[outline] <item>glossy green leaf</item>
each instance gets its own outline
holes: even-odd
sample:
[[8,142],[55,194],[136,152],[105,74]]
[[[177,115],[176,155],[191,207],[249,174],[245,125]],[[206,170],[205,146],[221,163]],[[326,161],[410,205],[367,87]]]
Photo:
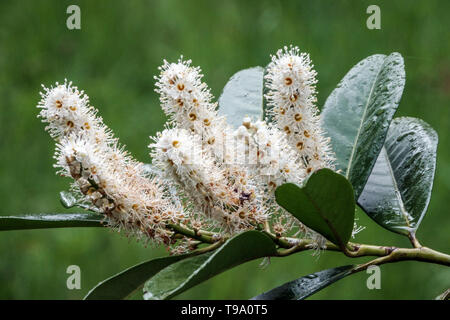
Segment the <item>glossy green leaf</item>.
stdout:
[[436,153],[438,141],[437,133],[426,123],[419,119],[407,117],[393,119],[383,148],[358,202],[364,211],[379,224],[392,231],[403,234],[415,233],[427,209],[430,200],[436,165]]
[[243,70],[242,70],[234,74],[226,84],[219,99],[219,114],[227,117],[227,122],[236,128],[240,126],[244,117],[248,116],[253,120],[261,120],[263,113],[263,84],[264,68],[260,67],[255,67]]
[[328,98],[326,102],[322,113],[323,127],[331,139],[332,147],[337,159],[337,167],[352,184],[357,198],[362,191],[383,145],[390,123],[400,101],[405,82],[404,62],[402,56],[397,53],[393,53],[388,56],[382,55],[373,55],[361,61],[348,72]]
[[274,243],[269,237],[262,233],[257,231],[248,231],[235,236],[228,240],[220,247],[214,251],[186,259],[170,265],[164,269],[148,281],[144,287],[144,299],[150,300],[169,299],[206,280],[233,267],[248,261],[262,257],[271,256],[276,255],[276,248]]
[[142,287],[145,282],[150,278],[166,267],[171,264],[191,256],[194,254],[186,254],[182,255],[178,255],[152,259],[136,265],[125,270],[101,282],[91,289],[84,299],[89,300],[114,300],[125,299],[131,295],[137,290]]
[[308,227],[316,231],[334,243],[342,247],[348,242],[351,236],[354,224],[355,203],[353,190],[351,185],[345,177],[329,169],[322,169],[313,173],[309,178],[304,186],[300,187],[291,183],[283,184],[276,189],[275,194],[277,203],[293,215],[300,221]]
[[329,269],[314,273],[286,283],[278,287],[252,298],[251,300],[302,300],[308,297],[335,282],[353,273],[352,272],[353,265],[343,266]]
[[0,231],[15,230],[30,229],[53,228],[84,227],[102,227],[101,221],[103,220],[103,216],[101,215],[89,213],[59,213],[57,214],[38,214],[18,216],[0,216]]

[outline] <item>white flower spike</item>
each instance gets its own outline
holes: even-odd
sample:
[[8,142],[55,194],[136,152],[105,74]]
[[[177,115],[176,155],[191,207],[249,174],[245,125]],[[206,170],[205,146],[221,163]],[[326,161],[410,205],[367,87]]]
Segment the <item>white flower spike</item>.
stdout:
[[176,199],[169,199],[165,194],[160,182],[156,179],[147,176],[142,163],[137,162],[125,152],[111,132],[96,115],[97,111],[89,105],[89,98],[66,81],[63,85],[56,84],[55,88],[45,89],[38,107],[42,109],[39,116],[48,124],[46,129],[57,142],[55,156],[56,162],[55,167],[60,168],[59,174],[75,179],[71,189],[79,194],[80,201],[94,206],[109,219],[105,219],[110,227],[121,230],[145,240],[153,239],[157,243],[163,243],[170,244],[170,235],[173,233],[164,226],[168,223],[176,223],[185,217],[182,208],[176,205]]
[[299,48],[290,46],[278,51],[276,55],[271,57],[273,61],[269,64],[266,77],[266,85],[269,90],[265,96],[271,108],[268,113],[277,127],[285,133],[291,146],[297,150],[300,155],[308,173],[323,168],[333,168],[334,156],[331,150],[330,139],[326,138],[320,124],[320,118],[316,105],[316,72],[313,68],[309,55],[305,53],[300,53]]
[[166,114],[170,119],[172,125],[182,128],[201,136],[203,145],[213,153],[218,159],[223,159],[223,143],[226,135],[229,130],[227,126],[225,118],[219,116],[216,110],[217,104],[212,102],[213,97],[206,83],[202,82],[203,75],[200,68],[191,66],[191,60],[183,60],[182,55],[177,63],[170,63],[165,60],[163,65],[159,67],[160,75],[154,78],[157,80],[155,91],[160,94],[161,107]]

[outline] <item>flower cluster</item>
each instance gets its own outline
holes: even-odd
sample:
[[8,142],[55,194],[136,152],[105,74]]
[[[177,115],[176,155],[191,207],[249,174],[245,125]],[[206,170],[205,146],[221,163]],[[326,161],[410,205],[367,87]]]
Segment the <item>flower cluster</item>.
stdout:
[[70,83],[65,82],[49,89],[45,88],[38,106],[42,109],[39,116],[48,124],[46,128],[57,143],[55,155],[56,162],[55,167],[60,168],[59,174],[75,179],[71,189],[77,192],[81,202],[87,203],[94,206],[97,211],[105,215],[108,225],[119,230],[123,230],[144,240],[153,239],[158,243],[164,243],[169,244],[171,232],[166,228],[166,224],[170,222],[176,223],[183,218],[183,209],[164,194],[161,184],[154,178],[149,178],[146,173],[142,164],[136,161],[125,152],[111,132],[103,123],[101,118],[96,116],[96,110],[89,105],[89,98]]
[[43,122],[47,123],[46,129],[49,133],[51,137],[57,141],[72,134],[82,136],[99,144],[107,144],[114,139],[111,132],[103,125],[101,117],[96,116],[97,111],[93,107],[89,106],[89,97],[82,92],[70,82],[65,81],[63,85],[57,82],[55,87],[47,88],[43,86],[44,91],[40,93],[41,99],[37,107],[41,109],[38,117],[41,117]]
[[153,164],[161,170],[169,182],[175,182],[180,188],[184,195],[188,196],[194,205],[194,211],[203,213],[206,218],[210,218],[217,223],[217,226],[223,228],[225,232],[233,233],[252,228],[265,221],[265,216],[255,191],[256,187],[252,186],[245,175],[239,176],[235,174],[242,174],[242,171],[231,174],[230,169],[219,166],[211,155],[203,150],[200,136],[191,133],[184,129],[175,128],[165,130],[154,139],[155,143],[150,145],[153,151]]
[[269,114],[277,128],[285,132],[290,145],[297,150],[302,159],[308,173],[325,167],[333,168],[334,157],[331,151],[330,140],[326,138],[321,127],[316,102],[316,72],[313,68],[309,55],[305,53],[301,53],[297,47],[280,49],[276,55],[272,56],[272,60],[267,69],[266,85],[269,90],[265,97],[271,107]]
[[182,57],[175,63],[164,62],[156,79],[156,92],[160,95],[161,107],[170,119],[164,130],[153,137],[149,146],[152,159],[152,174],[128,154],[89,104],[89,97],[67,82],[44,90],[39,104],[40,116],[47,125],[46,129],[56,141],[55,165],[61,174],[74,180],[72,189],[77,192],[81,201],[92,206],[106,217],[105,221],[112,227],[144,239],[152,239],[158,243],[178,244],[173,252],[180,253],[196,247],[196,242],[184,236],[176,237],[174,225],[225,236],[251,229],[263,228],[279,237],[296,232],[315,240],[319,247],[325,239],[307,228],[276,204],[274,194],[276,187],[287,182],[302,184],[311,172],[324,167],[333,168],[333,154],[320,126],[315,94],[316,75],[308,55],[292,47],[277,52],[267,69],[266,82],[268,91],[265,97],[271,107],[268,114],[272,121],[252,121],[244,116],[240,128],[233,129],[217,111],[217,104],[203,78],[199,67],[194,67]]
[[195,205],[195,209],[203,213],[206,217],[210,218],[227,232],[232,233],[255,227],[266,220],[266,211],[261,202],[258,188],[253,182],[246,166],[236,160],[242,153],[233,130],[228,126],[224,117],[219,116],[213,98],[207,85],[201,80],[203,76],[199,67],[191,67],[191,60],[183,61],[181,57],[177,63],[166,62],[159,68],[160,74],[156,79],[156,90],[160,95],[161,107],[170,118],[169,125],[174,128],[166,130],[153,139],[155,143],[150,145],[152,159],[168,182],[183,191]]
[[318,247],[325,243],[325,239],[319,234],[308,228],[302,224],[289,213],[279,206],[275,201],[275,189],[282,184],[289,182],[301,185],[307,176],[306,169],[298,152],[291,147],[284,132],[274,126],[263,121],[251,122],[250,118],[244,118],[243,123],[236,132],[237,136],[243,137],[247,145],[246,150],[251,150],[249,158],[256,160],[248,165],[251,171],[251,175],[254,179],[259,188],[263,203],[272,218],[270,228],[278,236],[289,233],[292,230],[296,230],[303,237],[307,237],[315,240]]
[[226,119],[219,116],[216,109],[217,103],[212,102],[213,97],[206,83],[202,82],[203,74],[202,76],[200,67],[191,67],[191,60],[184,61],[182,56],[177,63],[170,63],[165,60],[163,65],[159,67],[160,75],[155,77],[156,83],[156,92],[160,94],[161,107],[169,118],[171,124],[179,128],[182,128],[200,136],[204,147],[210,149],[214,155],[220,159],[224,156],[223,152],[224,148],[224,141],[227,131]]

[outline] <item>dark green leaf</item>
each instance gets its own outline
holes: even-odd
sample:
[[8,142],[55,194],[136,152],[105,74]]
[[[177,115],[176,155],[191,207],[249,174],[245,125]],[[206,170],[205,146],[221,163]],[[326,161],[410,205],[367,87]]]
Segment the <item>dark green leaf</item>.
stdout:
[[353,185],[356,200],[362,191],[382,147],[391,121],[400,101],[405,82],[404,62],[402,56],[396,52],[388,56],[382,55],[373,55],[360,62],[351,69],[328,98],[324,106],[322,116],[324,128],[331,138],[332,146],[337,158],[337,167]]
[[304,186],[300,187],[294,184],[289,183],[282,185],[276,189],[275,194],[277,203],[284,208],[304,224],[310,228],[318,232],[334,243],[342,247],[347,243],[351,236],[354,224],[355,203],[353,190],[351,185],[346,178],[329,169],[322,169],[313,173],[309,178]]
[[335,282],[351,274],[351,270],[355,266],[351,265],[338,267],[325,270],[308,275],[282,285],[262,294],[252,298],[251,300],[302,300],[308,297]]
[[419,119],[407,117],[395,118],[391,125],[383,148],[358,202],[364,211],[379,224],[392,231],[403,234],[415,233],[427,209],[430,200],[436,164],[436,153],[438,137],[435,131],[426,123]]
[[29,229],[52,228],[82,227],[102,227],[101,221],[103,220],[103,216],[97,214],[85,213],[60,213],[58,214],[38,214],[18,216],[0,216],[0,231]]
[[254,259],[267,256],[271,256],[276,254],[276,248],[274,243],[269,237],[262,233],[257,231],[247,231],[236,236],[228,240],[219,248],[214,251],[186,259],[170,265],[164,269],[147,282],[144,287],[144,299],[169,299],[206,280],[235,266]]
[[146,281],[164,268],[171,264],[192,256],[192,254],[171,256],[153,259],[147,261],[134,266],[123,271],[101,282],[91,289],[84,299],[89,300],[114,300],[125,299],[128,297],[141,287]]
[[254,67],[237,72],[232,76],[225,86],[219,100],[219,114],[227,116],[227,122],[236,128],[240,126],[244,117],[248,116],[253,120],[261,120],[263,113],[263,84],[264,68],[260,67]]

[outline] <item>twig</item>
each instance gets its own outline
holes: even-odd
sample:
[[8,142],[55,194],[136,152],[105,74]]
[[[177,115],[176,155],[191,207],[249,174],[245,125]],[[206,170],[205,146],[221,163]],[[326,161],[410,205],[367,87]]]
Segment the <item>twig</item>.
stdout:
[[[343,250],[336,245],[328,241],[325,244],[321,249],[331,251],[340,251],[351,258],[370,256],[374,256],[378,258],[357,266],[352,272],[358,272],[366,269],[372,265],[378,265],[400,261],[411,260],[433,263],[448,266],[450,266],[450,255],[445,254],[421,245],[413,234],[412,238],[416,241],[412,242],[415,248],[403,248],[352,243],[348,243],[346,248]],[[270,237],[280,249],[276,255],[280,257],[288,256],[295,253],[315,248],[313,239],[303,239],[284,237],[278,237],[265,228],[259,231]],[[209,233],[199,230],[193,230],[185,226],[170,224],[167,226],[177,233],[205,243],[212,244],[211,246],[195,250],[204,250],[208,251],[213,250],[221,246],[226,239],[217,234]]]

